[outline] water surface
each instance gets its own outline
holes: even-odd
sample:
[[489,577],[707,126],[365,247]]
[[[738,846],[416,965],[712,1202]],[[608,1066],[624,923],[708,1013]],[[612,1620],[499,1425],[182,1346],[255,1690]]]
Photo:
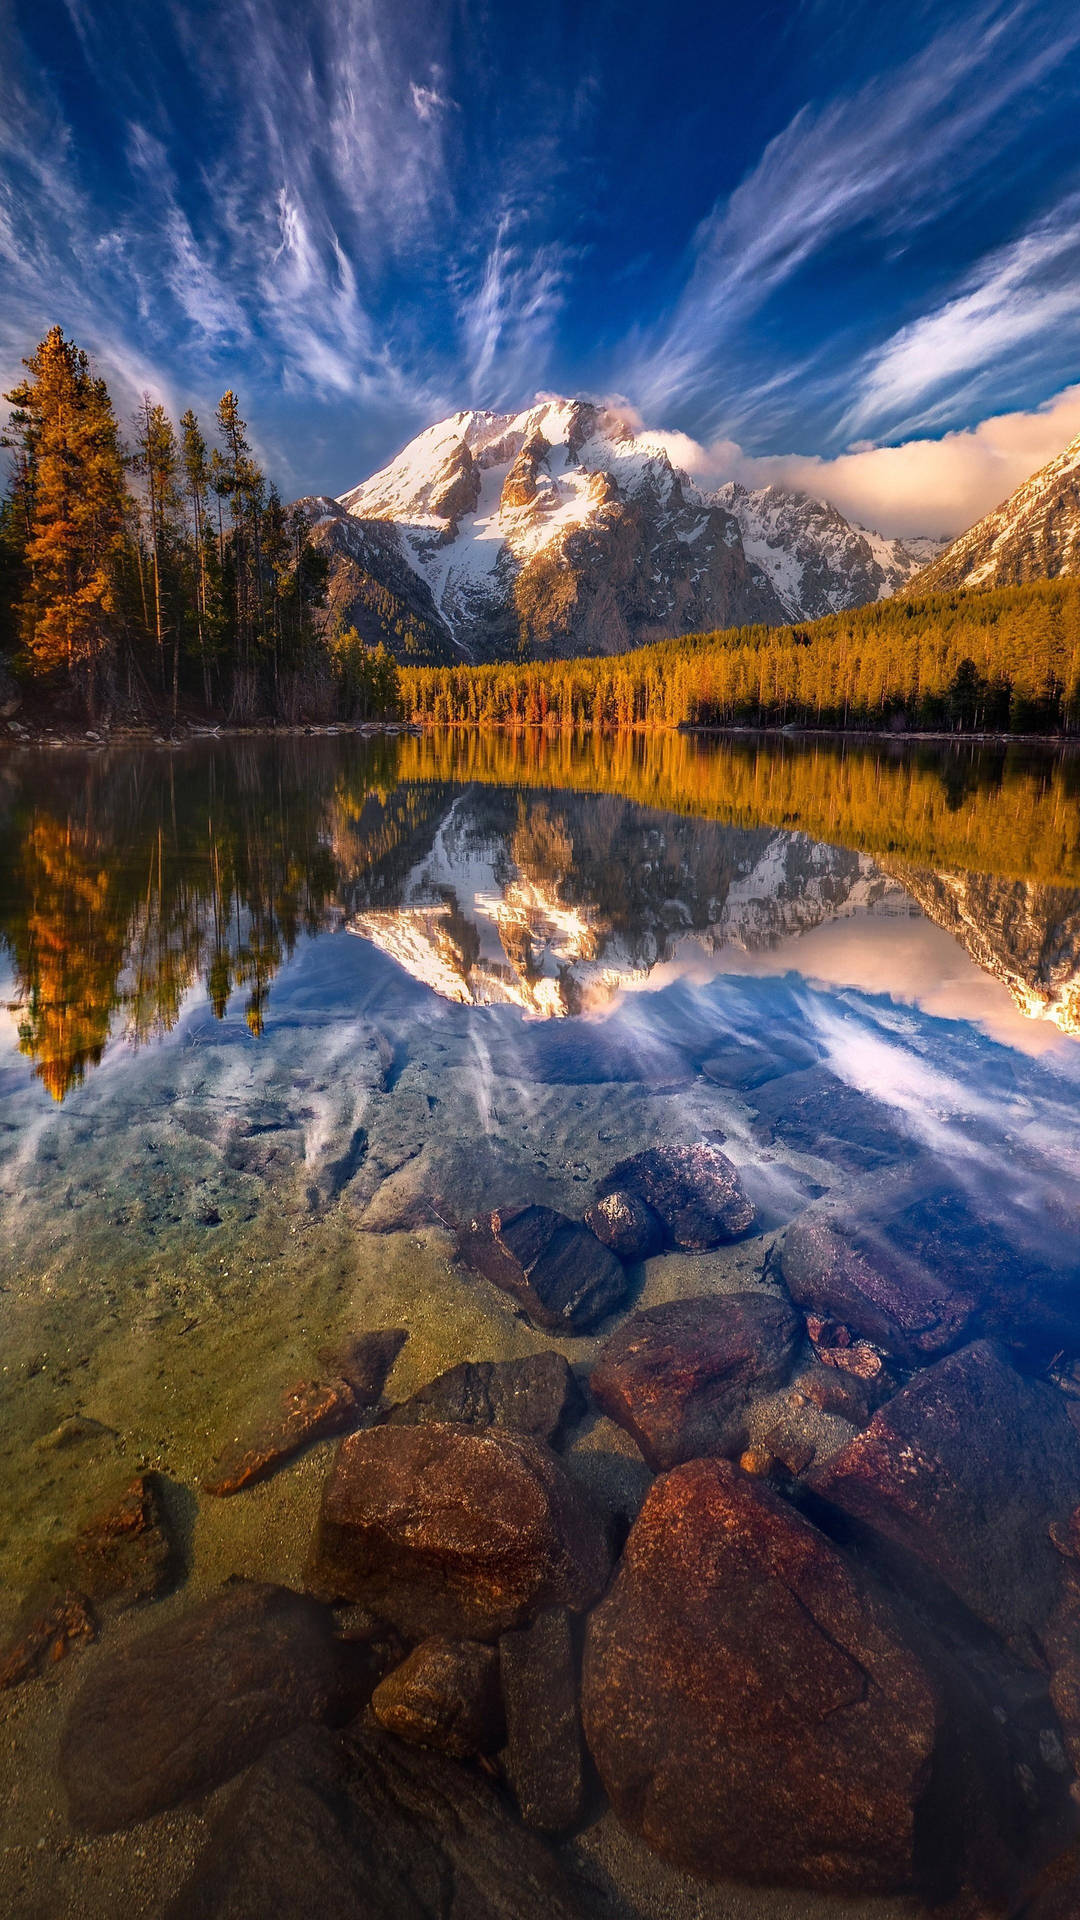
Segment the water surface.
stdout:
[[[191,1592],[238,1572],[299,1583],[327,1449],[236,1501],[215,1504],[192,1493],[219,1445],[264,1393],[302,1375],[326,1340],[369,1325],[407,1325],[394,1398],[458,1359],[508,1356],[555,1344],[585,1370],[599,1339],[549,1340],[509,1313],[504,1298],[454,1265],[446,1209],[538,1198],[577,1216],[612,1162],[654,1141],[723,1140],[760,1209],[763,1232],[715,1255],[662,1257],[640,1274],[641,1305],[755,1279],[778,1232],[815,1195],[949,1176],[1022,1260],[1061,1252],[1080,1218],[1080,764],[1035,752],[707,742],[686,737],[566,740],[472,734],[356,740],[350,737],[21,753],[0,761],[0,1379],[0,1557],[8,1622],[66,1530],[124,1475],[150,1465],[168,1477],[187,1528]],[[199,1816],[170,1816],[133,1835],[72,1850],[51,1758],[69,1679],[60,1671],[17,1698],[4,1843],[29,1911],[145,1912],[191,1850]],[[629,1520],[649,1479],[631,1441],[596,1419],[572,1443],[574,1466]],[[856,1911],[840,1903],[743,1893],[686,1911],[814,1915]],[[641,1912],[671,1911],[672,1889],[639,1860]],[[813,1124],[791,1120],[795,1075],[828,1095]],[[915,1913],[905,1902],[866,1902],[859,1913]]]

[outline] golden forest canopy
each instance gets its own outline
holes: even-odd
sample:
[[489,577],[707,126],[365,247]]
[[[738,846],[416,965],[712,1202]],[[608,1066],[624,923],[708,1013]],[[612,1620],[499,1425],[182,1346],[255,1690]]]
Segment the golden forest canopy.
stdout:
[[115,749],[90,759],[59,753],[9,764],[0,780],[0,936],[14,979],[13,1007],[20,1047],[53,1097],[60,1100],[100,1059],[111,1036],[139,1045],[171,1029],[192,991],[204,993],[218,1019],[237,1001],[256,1039],[262,1031],[273,976],[303,934],[322,930],[356,909],[398,907],[405,884],[462,782],[535,794],[508,851],[524,876],[539,883],[588,887],[565,796],[608,794],[641,809],[641,831],[654,835],[673,814],[736,827],[785,829],[921,870],[976,872],[1064,889],[1080,886],[1080,761],[1013,748],[932,749],[855,743],[718,741],[686,734],[528,734],[475,729],[395,738],[218,742],[158,756],[144,748]]
[[476,667],[408,668],[401,675],[403,709],[418,724],[560,729],[792,724],[859,729],[1054,732],[1080,729],[1080,581],[1064,579],[990,591],[896,598],[785,629],[753,627],[683,637],[611,658]]
[[11,456],[8,490],[0,508],[0,666],[9,668],[63,711],[82,707],[90,718],[152,712],[177,718],[181,705],[231,720],[364,719],[396,713],[396,667],[385,646],[367,647],[327,607],[328,562],[312,545],[302,509],[287,510],[255,458],[236,394],[228,389],[216,409],[212,446],[192,410],[177,423],[146,393],[123,434],[107,388],[82,350],[54,326],[25,362],[26,377],[5,396],[11,413],[1,441]]

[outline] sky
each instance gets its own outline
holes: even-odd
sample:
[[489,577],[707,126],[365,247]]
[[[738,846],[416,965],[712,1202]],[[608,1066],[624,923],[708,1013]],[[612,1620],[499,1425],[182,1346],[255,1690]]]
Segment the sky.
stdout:
[[518,409],[542,392],[619,399],[671,439],[698,477],[798,483],[885,532],[956,533],[1080,432],[1080,18],[1075,0],[874,0],[684,0],[682,7],[621,0],[323,0],[0,0],[0,376],[7,387],[45,327],[57,321],[93,354],[125,417],[142,391],[209,415],[225,386],[237,390],[259,451],[284,492],[342,492],[389,459],[417,430],[463,407]]

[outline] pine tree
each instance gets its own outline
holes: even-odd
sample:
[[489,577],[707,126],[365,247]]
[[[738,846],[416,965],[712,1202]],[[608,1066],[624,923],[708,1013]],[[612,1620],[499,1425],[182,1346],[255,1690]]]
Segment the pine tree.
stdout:
[[164,691],[166,683],[166,640],[171,637],[171,710],[175,720],[178,708],[181,623],[179,606],[174,604],[183,538],[183,500],[179,486],[180,456],[173,425],[164,407],[145,393],[135,423],[135,451],[131,465],[146,483],[153,589],[153,618],[160,679]]
[[87,355],[54,326],[24,364],[30,376],[6,396],[13,409],[21,471],[17,464],[17,482],[26,518],[25,587],[18,611],[20,635],[39,673],[64,671],[69,683],[80,688],[93,719],[116,645],[119,579],[124,550],[126,498],[123,459],[111,402],[104,382],[93,375]]

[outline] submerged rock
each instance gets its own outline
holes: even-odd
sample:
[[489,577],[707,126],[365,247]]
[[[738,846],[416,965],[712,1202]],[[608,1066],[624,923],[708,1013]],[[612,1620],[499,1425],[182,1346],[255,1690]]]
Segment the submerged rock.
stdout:
[[1049,1536],[1050,1525],[1064,1520],[1080,1499],[1080,1438],[1069,1417],[1066,1402],[1052,1387],[1020,1376],[994,1344],[980,1340],[932,1365],[878,1409],[866,1430],[810,1473],[809,1486],[834,1506],[916,1556],[932,1569],[980,1619],[1029,1654],[1042,1633],[1059,1592],[1062,1565]]
[[96,1635],[96,1623],[88,1601],[84,1595],[71,1589],[41,1593],[31,1598],[15,1631],[14,1639],[0,1656],[0,1691],[9,1689],[44,1672],[67,1656],[73,1646],[93,1640]]
[[112,1604],[119,1609],[161,1596],[174,1583],[179,1569],[179,1554],[164,1505],[159,1477],[151,1472],[137,1477],[116,1499],[78,1531],[70,1551],[70,1563],[77,1586],[97,1604]]
[[747,1443],[747,1412],[756,1394],[771,1392],[788,1381],[802,1325],[786,1301],[760,1291],[674,1301],[633,1314],[607,1342],[590,1378],[591,1391],[604,1412],[633,1435],[649,1465],[660,1471],[704,1454],[739,1454]]
[[928,1780],[937,1724],[936,1692],[924,1668],[903,1642],[887,1605],[827,1539],[765,1486],[721,1460],[696,1460],[658,1479],[634,1525],[613,1587],[588,1622],[583,1682],[584,1732],[606,1789],[621,1819],[653,1849],[685,1871],[854,1893],[887,1891],[908,1885],[913,1874],[916,1808]]
[[532,1205],[508,1213],[497,1210],[469,1221],[458,1242],[462,1259],[518,1302],[529,1320],[538,1327],[573,1331],[588,1330],[615,1310],[626,1294],[629,1280],[621,1263],[585,1226],[546,1206]]
[[547,1609],[529,1627],[502,1635],[498,1648],[506,1723],[506,1771],[524,1820],[532,1827],[555,1833],[573,1827],[583,1815],[585,1798],[577,1666],[569,1614],[562,1608]]
[[285,1391],[274,1410],[254,1430],[232,1441],[202,1483],[205,1493],[224,1498],[270,1476],[306,1446],[318,1440],[339,1435],[357,1424],[379,1399],[387,1375],[407,1335],[401,1329],[380,1329],[365,1335],[338,1351],[325,1350],[321,1357],[335,1368],[333,1377],[300,1383]]
[[855,1088],[820,1065],[771,1081],[754,1092],[754,1104],[758,1111],[758,1132],[766,1139],[779,1142],[792,1150],[815,1155],[847,1171],[869,1171],[913,1158],[918,1150],[910,1135],[903,1129],[898,1111]]
[[662,1250],[664,1242],[664,1227],[659,1218],[648,1205],[629,1189],[619,1188],[607,1193],[596,1201],[586,1210],[584,1218],[588,1228],[625,1263],[632,1264],[648,1259]]
[[166,1920],[313,1920],[539,1920],[586,1920],[597,1913],[596,1898],[573,1883],[545,1842],[522,1826],[505,1801],[477,1771],[399,1741],[366,1721],[341,1734],[308,1727],[274,1747],[253,1769],[220,1818],[194,1872],[167,1911]]
[[485,1639],[528,1621],[547,1605],[563,1604],[578,1612],[594,1603],[606,1581],[610,1560],[602,1519],[557,1455],[538,1438],[506,1428],[475,1429],[459,1424],[426,1423],[415,1427],[381,1426],[346,1438],[325,1487],[311,1569],[313,1586],[330,1597],[359,1599],[410,1636],[444,1635]]
[[584,1407],[584,1397],[565,1358],[551,1351],[506,1361],[464,1362],[441,1374],[387,1412],[383,1419],[390,1425],[413,1425],[431,1421],[452,1422],[481,1428],[491,1426],[517,1428],[550,1442],[579,1416]]
[[779,1255],[782,1278],[793,1300],[808,1311],[837,1320],[886,1351],[911,1364],[922,1364],[959,1344],[976,1308],[971,1289],[955,1285],[889,1244],[884,1235],[856,1217],[827,1207],[809,1210],[790,1226]]
[[221,1784],[301,1721],[330,1718],[348,1703],[356,1669],[333,1639],[329,1614],[312,1600],[283,1588],[253,1582],[227,1587],[184,1615],[101,1657],[74,1699],[61,1745],[60,1768],[73,1824],[96,1833],[114,1831]]
[[499,1674],[499,1657],[495,1647],[473,1640],[452,1639],[439,1635],[424,1640],[374,1689],[371,1708],[381,1727],[401,1738],[459,1759],[495,1752],[503,1741],[504,1723]]
[[667,1243],[682,1250],[706,1250],[737,1239],[752,1227],[756,1211],[744,1192],[737,1169],[718,1147],[703,1141],[692,1147],[648,1149],[617,1164],[597,1187],[598,1203],[614,1193],[628,1193],[662,1222]]

